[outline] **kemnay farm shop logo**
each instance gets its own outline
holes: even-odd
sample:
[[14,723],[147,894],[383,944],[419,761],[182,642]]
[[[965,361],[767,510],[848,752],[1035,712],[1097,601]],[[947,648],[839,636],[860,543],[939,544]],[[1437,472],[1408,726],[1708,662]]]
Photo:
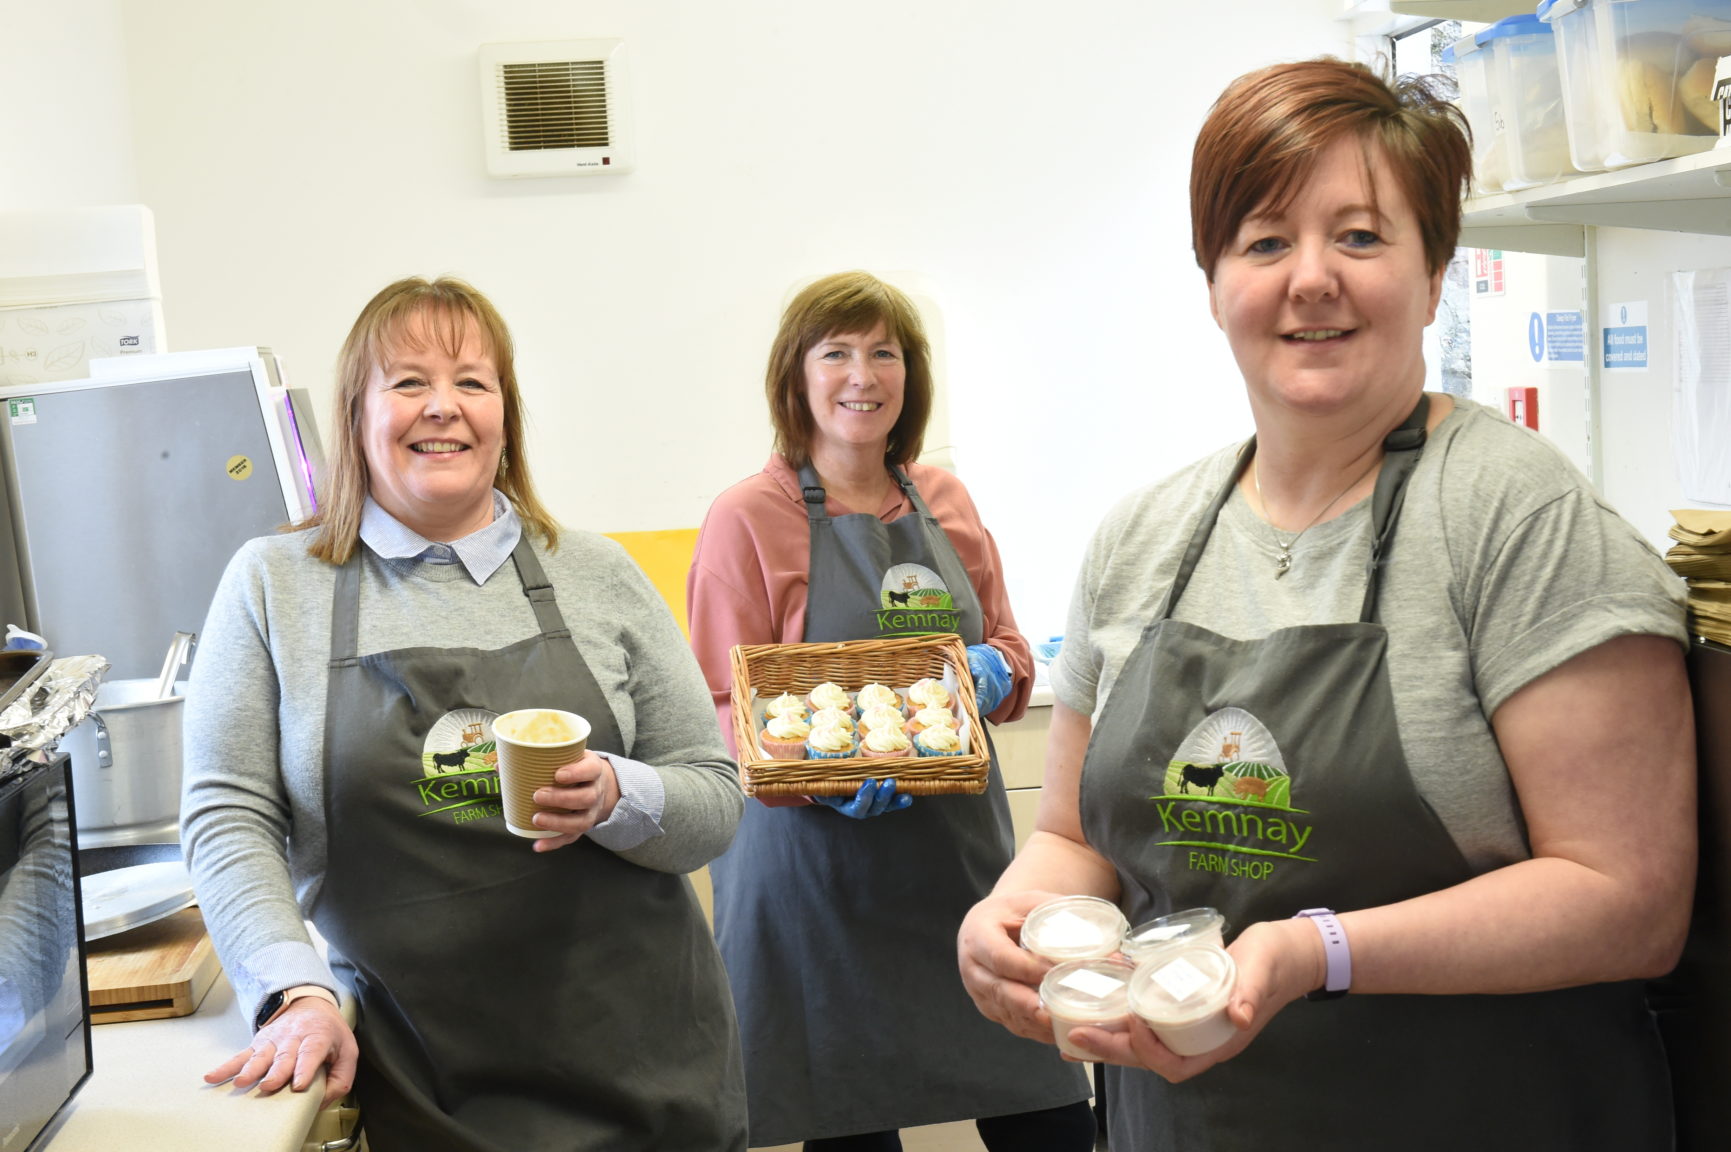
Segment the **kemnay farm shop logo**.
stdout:
[[952,595],[941,577],[929,568],[918,564],[905,563],[893,566],[885,574],[882,582],[877,620],[880,635],[906,635],[957,631],[960,613],[954,608]]
[[1189,869],[1255,880],[1267,879],[1285,862],[1315,862],[1307,847],[1313,829],[1303,810],[1292,808],[1291,780],[1276,742],[1265,726],[1250,713],[1237,707],[1216,711],[1196,726],[1175,751],[1165,774],[1162,793],[1150,797],[1159,820],[1157,845],[1185,852]]
[[458,824],[500,815],[501,808],[496,749],[491,725],[497,714],[485,710],[470,708],[448,712],[433,725],[425,739],[420,765],[422,775],[413,782],[424,808],[422,817],[445,817]]

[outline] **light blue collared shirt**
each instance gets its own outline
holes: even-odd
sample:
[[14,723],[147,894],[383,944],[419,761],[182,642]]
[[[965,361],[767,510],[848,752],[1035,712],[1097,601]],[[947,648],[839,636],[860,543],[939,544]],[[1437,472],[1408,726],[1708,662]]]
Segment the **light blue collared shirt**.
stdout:
[[382,559],[416,559],[439,564],[461,563],[478,585],[482,584],[509,559],[522,534],[521,522],[510,502],[502,493],[493,489],[493,519],[488,525],[456,541],[445,543],[429,540],[403,524],[368,496],[364,504],[359,533],[361,540]]
[[[509,558],[522,536],[522,523],[508,499],[494,488],[492,523],[450,544],[428,540],[399,521],[368,496],[364,504],[359,533],[362,542],[381,558],[418,560],[438,564],[462,564],[477,584],[484,584]],[[600,752],[612,766],[621,797],[607,820],[592,827],[586,835],[603,847],[616,851],[632,848],[661,833],[660,820],[665,808],[665,788],[658,773],[651,767],[618,754]]]

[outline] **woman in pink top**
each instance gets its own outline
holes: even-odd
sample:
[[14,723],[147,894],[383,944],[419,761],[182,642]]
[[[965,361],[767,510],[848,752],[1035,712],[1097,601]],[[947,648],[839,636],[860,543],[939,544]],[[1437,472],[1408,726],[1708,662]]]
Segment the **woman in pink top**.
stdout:
[[[893,780],[866,783],[857,796],[772,806],[750,801],[732,849],[712,864],[718,937],[740,1017],[753,1147],[803,1141],[808,1152],[900,1150],[899,1128],[973,1118],[990,1152],[1088,1152],[1096,1132],[1085,1077],[1050,1048],[986,1026],[955,977],[954,948],[961,919],[1009,862],[1014,842],[1002,780],[994,762],[985,796],[896,795]],[[853,271],[817,280],[789,304],[772,350],[766,384],[777,448],[762,471],[721,494],[705,520],[688,582],[691,639],[729,736],[730,649],[737,644],[848,640],[953,631],[966,641],[982,714],[1003,723],[1024,713],[1033,680],[1030,649],[1015,627],[995,547],[962,483],[948,472],[916,464],[933,396],[927,343],[916,311],[901,292],[866,274]],[[902,606],[912,586],[938,607]]]

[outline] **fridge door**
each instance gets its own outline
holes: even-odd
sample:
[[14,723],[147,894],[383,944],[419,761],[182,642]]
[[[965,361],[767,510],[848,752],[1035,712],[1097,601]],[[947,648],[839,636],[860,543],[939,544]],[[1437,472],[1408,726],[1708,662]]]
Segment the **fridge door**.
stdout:
[[279,426],[261,404],[261,389],[252,371],[219,371],[145,379],[76,381],[38,387],[26,406],[0,399],[0,472],[8,491],[28,626],[60,652],[103,655],[111,662],[110,679],[153,677],[159,672],[168,643],[176,632],[198,632],[226,562],[243,541],[271,533],[293,517],[278,477]]

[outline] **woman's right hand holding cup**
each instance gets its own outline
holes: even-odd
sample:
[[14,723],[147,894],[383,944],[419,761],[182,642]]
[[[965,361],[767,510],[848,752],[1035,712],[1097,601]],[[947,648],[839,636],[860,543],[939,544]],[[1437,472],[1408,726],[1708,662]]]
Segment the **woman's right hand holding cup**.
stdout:
[[975,905],[964,919],[958,934],[958,961],[964,986],[982,1014],[1020,1036],[1048,1044],[1055,1043],[1051,1019],[1040,1005],[1039,985],[1051,963],[1023,949],[1019,944],[1021,926],[1031,909],[1061,894],[1041,890],[993,894]]

